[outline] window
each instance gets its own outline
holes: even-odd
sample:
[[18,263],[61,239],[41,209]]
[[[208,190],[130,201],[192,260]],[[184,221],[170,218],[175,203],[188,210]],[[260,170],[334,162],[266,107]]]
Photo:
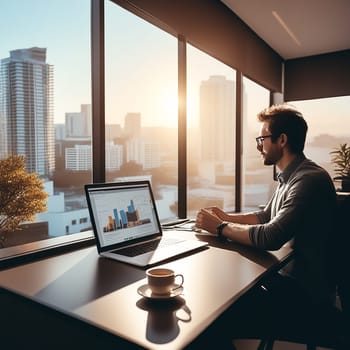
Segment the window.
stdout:
[[242,211],[247,211],[258,210],[259,206],[267,203],[273,192],[276,186],[273,176],[273,168],[264,165],[259,152],[256,147],[255,138],[259,135],[261,124],[257,120],[257,114],[269,105],[269,91],[244,76],[243,81],[243,158],[242,162],[243,180]]
[[188,141],[188,182],[187,207],[189,216],[195,215],[199,208],[215,205],[228,210],[234,210],[234,193],[235,137],[235,111],[236,105],[235,100],[236,96],[235,91],[235,70],[190,45],[187,45],[187,111]]
[[[12,153],[26,155],[28,171],[35,172],[43,179],[48,197],[48,212],[37,214],[37,222],[25,224],[25,229],[6,236],[0,234],[0,247],[8,247],[64,235],[70,235],[89,230],[91,224],[82,185],[92,181],[92,124],[91,99],[90,0],[13,0],[0,2],[0,30],[2,34],[0,46],[0,159]],[[105,163],[106,181],[149,179],[153,187],[161,220],[178,216],[178,172],[184,169],[178,169],[178,41],[176,37],[129,12],[109,0],[105,0]],[[195,47],[187,43],[187,87],[187,216],[194,216],[199,208],[217,205],[228,211],[235,211],[235,156],[236,74],[235,70]],[[269,104],[269,91],[247,78],[243,78],[243,206],[244,211],[256,209],[268,200],[275,187],[272,168],[263,166],[254,141],[260,130],[255,115]],[[290,102],[302,111],[309,124],[309,134],[305,150],[306,155],[322,165],[333,175],[329,152],[341,143],[349,142],[349,120],[348,116],[349,96],[317,100]],[[9,82],[13,88],[10,93]]]
[[308,132],[305,147],[305,155],[326,169],[333,178],[335,176],[330,153],[333,149],[343,143],[349,144],[350,140],[350,121],[349,116],[350,96],[337,97],[301,101],[290,101],[289,103],[296,107],[304,116],[308,124]]
[[79,221],[80,224],[88,222],[88,218],[84,217],[86,218],[80,218]]
[[[6,247],[67,234],[77,233],[89,227],[89,222],[77,223],[77,218],[88,216],[84,195],[82,189],[84,183],[91,182],[91,165],[85,167],[92,152],[86,154],[83,147],[91,147],[91,116],[90,13],[90,0],[49,0],[13,0],[0,3],[0,28],[1,34],[0,61],[0,158],[4,158],[11,154],[25,155],[27,171],[39,174],[45,184],[45,190],[49,195],[47,203],[47,212],[38,214],[36,223],[25,225],[27,229],[2,236],[2,247]],[[42,224],[41,234],[38,236],[38,224]],[[8,107],[16,104],[16,109]],[[14,89],[9,89],[10,84]]]
[[169,34],[107,0],[105,11],[105,78],[106,138],[106,177],[108,181],[118,181],[124,179],[147,179],[151,181],[159,213],[160,219],[164,219],[177,216],[177,185],[178,181],[177,130],[177,39]]

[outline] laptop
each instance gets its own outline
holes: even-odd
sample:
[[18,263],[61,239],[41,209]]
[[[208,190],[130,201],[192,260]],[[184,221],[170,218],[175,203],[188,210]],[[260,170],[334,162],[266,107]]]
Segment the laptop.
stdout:
[[173,257],[204,247],[208,243],[193,239],[188,239],[169,237],[164,237],[158,215],[150,182],[146,180],[110,183],[88,184],[84,186],[93,230],[99,255],[119,261],[142,267],[153,265]]

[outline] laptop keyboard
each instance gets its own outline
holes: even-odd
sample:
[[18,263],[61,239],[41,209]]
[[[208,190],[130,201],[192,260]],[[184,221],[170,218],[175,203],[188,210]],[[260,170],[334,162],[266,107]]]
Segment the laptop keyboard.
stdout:
[[141,244],[136,245],[113,251],[111,252],[117,254],[124,255],[130,257],[138,256],[139,255],[152,251],[156,249],[160,242],[159,240],[154,240],[156,241],[151,241]]

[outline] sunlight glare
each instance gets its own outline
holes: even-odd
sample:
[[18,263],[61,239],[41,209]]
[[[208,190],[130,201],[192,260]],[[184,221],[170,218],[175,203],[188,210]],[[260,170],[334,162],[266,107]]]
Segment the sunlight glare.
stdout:
[[177,119],[178,109],[178,100],[177,95],[166,95],[168,96],[163,96],[162,101],[162,106],[163,112],[166,116],[167,118],[176,119]]

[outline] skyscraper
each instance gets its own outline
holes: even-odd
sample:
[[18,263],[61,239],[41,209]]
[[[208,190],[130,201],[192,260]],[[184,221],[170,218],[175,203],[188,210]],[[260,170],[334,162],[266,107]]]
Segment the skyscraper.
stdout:
[[124,130],[125,136],[130,137],[135,137],[139,136],[141,128],[141,114],[139,113],[127,113],[125,117],[125,121]]
[[10,51],[10,57],[1,59],[0,66],[0,125],[6,132],[6,140],[1,134],[0,145],[0,157],[14,154],[24,155],[27,171],[38,173],[42,178],[50,177],[54,169],[55,163],[53,114],[52,110],[53,98],[53,66],[46,63],[46,48],[33,47],[26,49],[21,49]]
[[200,119],[201,141],[201,159],[204,161],[233,161],[235,139],[234,135],[235,111],[235,89],[234,82],[225,78],[227,77],[216,75],[218,76],[210,76],[208,80],[201,82],[200,91]]
[[92,133],[91,104],[81,104],[81,112],[65,113],[66,138],[72,138],[91,137]]

